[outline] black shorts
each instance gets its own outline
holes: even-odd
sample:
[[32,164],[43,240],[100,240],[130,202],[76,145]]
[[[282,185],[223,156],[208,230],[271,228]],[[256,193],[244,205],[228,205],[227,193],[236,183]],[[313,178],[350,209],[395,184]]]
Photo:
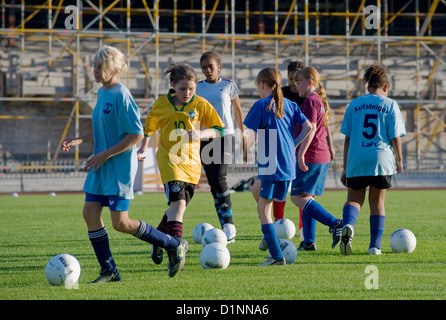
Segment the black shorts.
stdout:
[[186,206],[192,198],[194,194],[195,186],[197,185],[181,181],[173,181],[167,182],[164,186],[166,196],[168,201],[169,206],[171,201],[172,202],[180,200],[186,200]]
[[361,190],[371,186],[377,189],[387,189],[391,188],[392,184],[391,183],[392,177],[391,175],[387,175],[385,176],[363,176],[347,178],[347,187],[352,189],[355,190]]

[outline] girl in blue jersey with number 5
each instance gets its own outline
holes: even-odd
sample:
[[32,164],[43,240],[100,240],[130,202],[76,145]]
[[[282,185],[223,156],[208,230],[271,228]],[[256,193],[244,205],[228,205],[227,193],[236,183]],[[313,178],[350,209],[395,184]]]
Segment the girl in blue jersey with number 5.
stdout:
[[[254,141],[255,131],[258,137],[258,174],[261,184],[257,209],[261,223],[261,229],[271,255],[261,266],[282,265],[286,263],[279,245],[271,214],[273,198],[284,202],[291,182],[295,177],[295,168],[296,162],[295,149],[308,135],[312,129],[311,124],[301,112],[297,104],[283,97],[281,86],[281,78],[280,71],[275,68],[263,68],[256,77],[257,90],[261,99],[254,104],[245,118],[244,123],[250,132],[247,143],[248,148]],[[293,140],[295,125],[301,125],[303,129],[297,138]]]
[[88,228],[88,235],[101,268],[99,277],[92,283],[100,283],[121,281],[121,277],[110,250],[108,234],[101,216],[103,207],[109,207],[113,226],[117,231],[129,234],[149,243],[165,248],[172,259],[174,266],[169,269],[169,276],[173,277],[184,267],[186,244],[182,239],[171,237],[142,221],[130,219],[128,213],[130,201],[133,197],[133,185],[137,168],[137,155],[135,145],[145,137],[140,119],[140,112],[128,89],[120,83],[120,76],[126,72],[127,68],[124,55],[118,49],[108,46],[104,46],[97,51],[94,61],[94,72],[95,80],[103,85],[98,92],[98,99],[92,114],[92,120],[93,132],[73,139],[67,139],[62,142],[63,151],[69,151],[72,146],[76,146],[88,141],[94,142],[94,153],[87,161],[85,168],[88,173],[83,189],[86,193],[83,211],[83,216]]
[[381,254],[381,242],[385,221],[385,199],[386,189],[390,189],[392,175],[403,172],[401,138],[406,135],[404,121],[398,105],[395,101],[387,97],[389,88],[389,81],[384,67],[377,65],[371,65],[365,72],[364,79],[369,93],[357,98],[351,102],[346,111],[340,131],[345,135],[344,150],[344,170],[341,176],[341,181],[348,189],[347,201],[343,209],[343,227],[340,248],[342,254],[349,255],[352,251],[352,239],[354,235],[354,226],[365,197],[366,189],[369,186],[370,225],[370,234],[369,255]]

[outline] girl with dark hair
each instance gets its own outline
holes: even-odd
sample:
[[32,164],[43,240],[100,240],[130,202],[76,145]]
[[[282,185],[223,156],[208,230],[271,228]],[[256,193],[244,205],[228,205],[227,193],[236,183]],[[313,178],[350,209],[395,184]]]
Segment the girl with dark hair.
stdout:
[[364,201],[367,187],[369,187],[370,227],[370,234],[369,255],[381,255],[381,241],[385,223],[385,199],[386,189],[391,188],[391,180],[392,176],[403,171],[401,137],[406,136],[404,121],[397,102],[387,97],[389,92],[389,80],[385,68],[379,65],[371,65],[366,71],[363,79],[369,93],[355,99],[350,104],[346,110],[340,131],[345,135],[344,150],[344,169],[340,180],[348,189],[347,201],[343,208],[343,227],[340,248],[342,255],[349,255],[352,251],[352,239],[354,235],[354,226]]
[[[202,140],[201,147],[201,158],[203,166],[209,185],[210,185],[215,207],[221,226],[227,237],[228,242],[235,242],[236,230],[233,219],[232,205],[230,191],[226,179],[228,167],[232,160],[235,142],[241,142],[240,149],[243,150],[243,114],[239,98],[240,93],[234,81],[228,79],[220,78],[219,73],[222,67],[221,61],[218,55],[213,52],[204,52],[200,59],[200,64],[202,72],[207,78],[197,83],[197,94],[209,101],[218,113],[225,125],[224,133],[224,137],[215,139]],[[232,111],[234,111],[235,119],[239,130],[236,135],[235,127],[232,118]]]

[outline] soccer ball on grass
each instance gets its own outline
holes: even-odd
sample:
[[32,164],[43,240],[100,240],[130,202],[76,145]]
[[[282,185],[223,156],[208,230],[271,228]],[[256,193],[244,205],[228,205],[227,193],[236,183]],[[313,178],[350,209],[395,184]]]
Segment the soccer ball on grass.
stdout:
[[406,229],[398,229],[391,234],[390,239],[390,245],[392,249],[395,253],[410,253],[414,251],[416,246],[416,238],[415,236],[410,230]]
[[277,238],[280,239],[292,239],[294,236],[296,232],[296,228],[294,224],[291,220],[284,218],[285,219],[280,219],[274,222],[274,226],[276,230]]
[[81,271],[81,267],[77,259],[71,255],[67,254],[58,254],[50,259],[46,265],[45,274],[46,278],[51,285],[58,286],[64,285],[68,288],[76,285],[80,276]]
[[230,262],[230,255],[229,251],[226,246],[220,243],[212,243],[205,246],[202,250],[200,254],[200,262],[201,266],[205,269],[226,269]]
[[297,249],[293,242],[288,239],[279,239],[279,245],[283,255],[286,261],[286,264],[291,264],[296,260],[297,256]]
[[202,243],[202,238],[206,231],[207,231],[214,228],[211,224],[204,222],[197,224],[194,228],[192,232],[192,238],[194,242],[198,244]]
[[219,243],[225,246],[227,245],[227,238],[226,234],[222,230],[214,228],[206,231],[203,236],[201,240],[201,242],[204,248],[205,247],[212,243]]

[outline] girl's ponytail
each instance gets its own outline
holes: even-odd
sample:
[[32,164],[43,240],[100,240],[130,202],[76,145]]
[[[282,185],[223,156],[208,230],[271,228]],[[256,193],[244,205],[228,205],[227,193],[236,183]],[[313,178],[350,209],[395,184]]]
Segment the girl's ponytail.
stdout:
[[320,96],[322,101],[324,105],[325,110],[324,121],[324,126],[327,127],[329,126],[329,121],[332,116],[328,102],[325,92],[325,90],[321,84],[319,84],[318,91],[319,96]]
[[268,85],[272,89],[272,93],[273,97],[270,102],[270,103],[265,110],[270,111],[274,104],[273,112],[277,118],[283,118],[284,114],[283,101],[283,93],[281,87],[281,75],[279,70],[271,67],[263,68],[259,73],[256,78],[256,83],[263,82]]
[[275,86],[273,89],[273,97],[275,104],[275,109],[274,111],[277,118],[283,118],[284,114],[283,101],[283,94],[280,83],[279,84],[276,80],[275,85]]

